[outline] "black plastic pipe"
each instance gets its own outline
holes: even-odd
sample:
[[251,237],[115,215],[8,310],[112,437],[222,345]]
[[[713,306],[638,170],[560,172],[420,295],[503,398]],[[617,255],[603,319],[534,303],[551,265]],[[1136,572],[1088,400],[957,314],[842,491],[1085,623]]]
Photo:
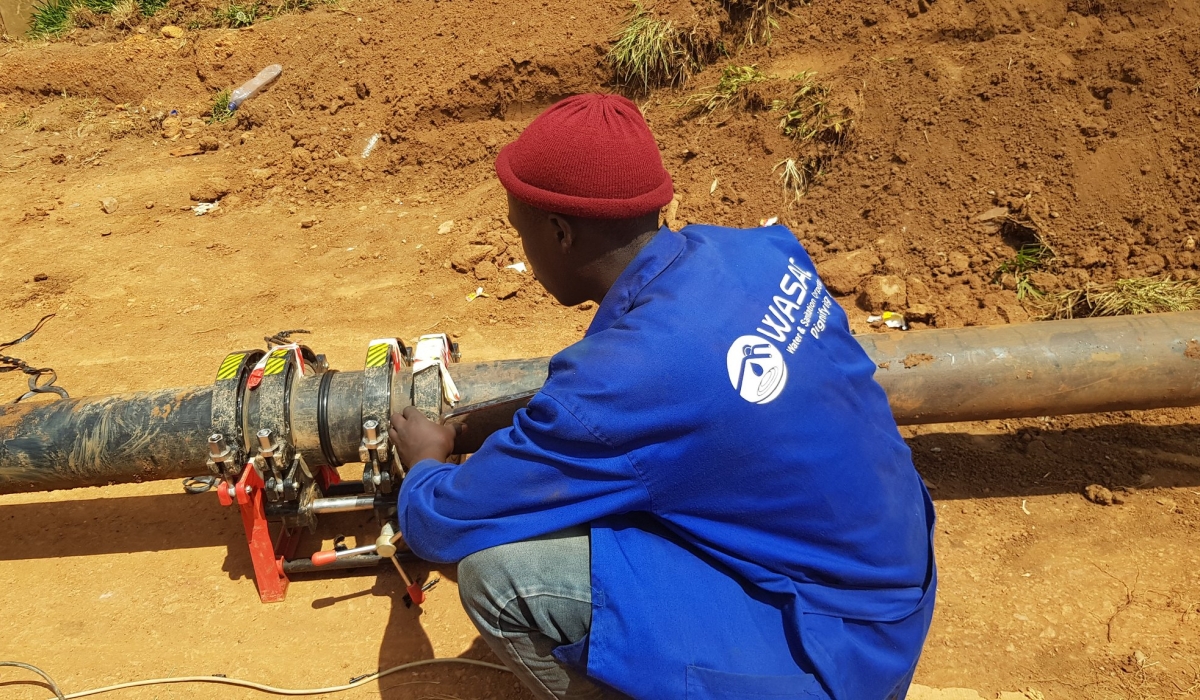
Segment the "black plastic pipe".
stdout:
[[[1001,326],[864,335],[858,340],[879,367],[875,376],[887,392],[893,412],[901,425],[1200,405],[1200,311]],[[206,438],[210,431],[211,390],[200,387],[0,407],[0,494],[177,478],[206,472]],[[512,415],[538,390],[546,376],[548,358],[453,366],[452,373],[463,396],[457,408],[444,410],[443,419],[469,426],[455,449],[461,453],[473,452],[489,434],[511,423]],[[325,434],[338,462],[357,462],[361,431],[362,371],[337,373],[328,380]],[[318,420],[321,375],[311,374],[293,383],[290,406],[292,440],[310,465],[328,464]],[[391,399],[393,412],[409,404],[399,381]],[[254,427],[254,396],[246,401],[247,428]]]

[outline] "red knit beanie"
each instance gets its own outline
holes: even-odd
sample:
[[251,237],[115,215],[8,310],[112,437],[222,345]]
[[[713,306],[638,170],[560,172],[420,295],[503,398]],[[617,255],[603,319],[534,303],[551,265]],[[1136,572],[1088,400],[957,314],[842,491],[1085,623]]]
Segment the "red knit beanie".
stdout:
[[661,208],[673,199],[673,182],[665,169],[655,140],[636,104],[618,95],[582,94],[565,99],[551,106],[534,120],[516,140],[503,148],[497,158],[495,168],[501,183],[518,200],[547,211],[588,218],[611,219],[635,218]]

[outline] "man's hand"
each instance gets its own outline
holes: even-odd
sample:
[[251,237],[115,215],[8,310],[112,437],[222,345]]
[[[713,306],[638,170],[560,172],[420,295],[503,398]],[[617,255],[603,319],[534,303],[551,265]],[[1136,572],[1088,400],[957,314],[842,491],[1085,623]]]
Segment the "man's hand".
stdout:
[[431,421],[417,408],[409,406],[400,413],[393,414],[390,419],[389,435],[398,452],[402,464],[408,468],[425,459],[433,459],[440,462],[445,462],[453,451],[454,441],[458,431],[454,428],[437,424]]

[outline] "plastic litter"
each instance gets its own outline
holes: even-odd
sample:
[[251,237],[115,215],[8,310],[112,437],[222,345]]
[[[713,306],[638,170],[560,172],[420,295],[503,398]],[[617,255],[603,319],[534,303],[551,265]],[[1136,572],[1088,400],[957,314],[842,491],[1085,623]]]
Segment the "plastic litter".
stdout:
[[361,155],[363,159],[367,159],[376,146],[381,136],[379,133],[374,133],[369,139]]
[[219,204],[218,202],[201,202],[192,207],[192,211],[194,211],[196,216],[202,216],[218,208]]
[[282,71],[281,64],[271,64],[261,71],[254,77],[231,92],[228,104],[228,109],[233,112],[247,100],[255,96],[279,77]]
[[885,311],[880,315],[874,315],[868,316],[867,322],[875,327],[881,323],[890,328],[902,330],[908,330],[908,326],[905,318],[903,314],[889,311]]
[[768,218],[760,219],[760,226],[765,227],[775,225],[778,221],[778,217],[773,216]]
[[485,293],[483,287],[478,287],[475,292],[473,292],[467,295],[466,298],[468,302],[474,301],[476,299],[482,297],[489,297],[489,295]]
[[518,262],[513,264],[506,266],[506,269],[510,269],[515,271],[519,273],[524,273],[528,270],[524,262]]

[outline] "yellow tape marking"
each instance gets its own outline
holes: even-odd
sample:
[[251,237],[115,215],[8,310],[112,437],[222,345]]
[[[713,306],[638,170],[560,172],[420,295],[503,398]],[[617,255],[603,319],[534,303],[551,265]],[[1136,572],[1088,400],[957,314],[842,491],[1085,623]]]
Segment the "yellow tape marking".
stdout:
[[242,361],[245,357],[245,353],[235,353],[227,356],[223,361],[220,367],[216,378],[218,381],[223,380],[227,380],[236,378],[238,369]]
[[275,375],[282,373],[287,363],[287,354],[291,351],[287,349],[277,350],[273,350],[264,368],[264,376]]
[[369,347],[366,364],[366,368],[371,368],[384,366],[387,362],[389,355],[390,345],[386,344],[378,344]]

